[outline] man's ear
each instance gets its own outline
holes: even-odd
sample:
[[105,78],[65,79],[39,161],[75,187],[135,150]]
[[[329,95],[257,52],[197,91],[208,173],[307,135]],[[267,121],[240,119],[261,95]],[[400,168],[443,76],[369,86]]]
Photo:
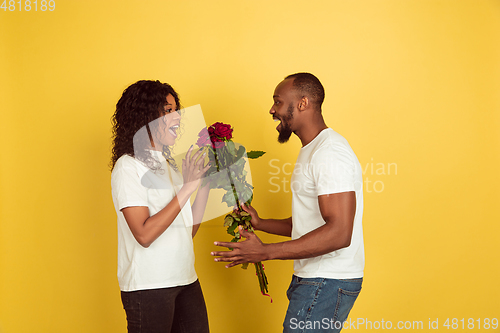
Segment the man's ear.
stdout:
[[303,96],[300,100],[298,106],[299,111],[304,111],[309,105],[309,100],[307,96]]

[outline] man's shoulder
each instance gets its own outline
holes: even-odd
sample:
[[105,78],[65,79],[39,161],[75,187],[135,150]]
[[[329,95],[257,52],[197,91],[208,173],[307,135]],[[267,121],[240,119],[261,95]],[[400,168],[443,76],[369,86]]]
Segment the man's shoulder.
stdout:
[[309,157],[309,163],[313,165],[330,166],[346,165],[354,169],[359,162],[356,155],[345,138],[331,129],[328,134],[323,137]]
[[347,144],[348,146],[348,142],[345,137],[340,134],[334,130],[330,128],[328,128],[324,130],[324,134],[322,137],[322,143],[325,144],[333,144],[331,145],[340,144]]
[[328,128],[329,129],[325,130],[320,139],[315,146],[313,152],[313,156],[317,155],[330,154],[352,152],[351,148],[347,140],[343,136],[336,132],[332,129]]

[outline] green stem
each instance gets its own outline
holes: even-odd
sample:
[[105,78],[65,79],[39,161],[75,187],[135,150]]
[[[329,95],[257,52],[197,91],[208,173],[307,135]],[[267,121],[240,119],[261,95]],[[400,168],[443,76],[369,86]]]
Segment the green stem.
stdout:
[[[234,182],[231,176],[230,171],[230,166],[227,166],[227,171],[228,175],[231,185],[234,197],[239,211],[243,210],[242,209],[238,198],[237,192],[235,187]],[[229,154],[226,147],[224,147],[224,148]]]
[[256,273],[258,277],[260,287],[261,291],[263,294],[268,292],[268,288],[267,287],[268,283],[267,278],[264,272],[263,267],[261,262],[259,262],[254,264],[256,269]]
[[235,198],[238,209],[240,211],[242,210],[237,194],[235,186],[230,174],[229,167],[228,169],[228,175],[231,183],[232,191],[233,189],[233,194]]
[[217,149],[213,148],[213,151],[216,164],[217,172],[221,171],[220,170],[219,162],[217,156],[216,150]]

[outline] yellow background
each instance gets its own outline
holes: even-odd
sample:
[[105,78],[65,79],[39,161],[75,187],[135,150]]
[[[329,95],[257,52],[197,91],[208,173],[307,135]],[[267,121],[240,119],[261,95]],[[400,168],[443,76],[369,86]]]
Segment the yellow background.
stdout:
[[[317,75],[326,88],[324,115],[328,125],[348,139],[366,172],[364,228],[366,255],[365,283],[350,317],[376,321],[422,321],[427,330],[429,320],[439,319],[440,331],[447,318],[478,318],[500,318],[499,220],[500,101],[500,0],[237,1],[88,1],[56,0],[55,12],[0,11],[0,171],[0,332],[124,332],[126,325],[116,277],[116,217],[110,194],[110,119],[123,88],[140,79],[156,79],[173,84],[185,106],[201,104],[207,122],[222,121],[233,125],[236,140],[251,149],[267,150],[266,156],[251,162],[256,205],[261,216],[282,218],[291,215],[291,195],[283,187],[275,194],[274,166],[280,167],[279,181],[287,180],[301,144],[295,136],[286,146],[276,143],[277,132],[269,114],[274,87],[287,74],[305,70]],[[195,240],[196,268],[205,293],[212,332],[279,332],[287,305],[285,294],[292,272],[292,262],[266,262],[273,304],[259,293],[254,272],[226,268],[212,261],[213,240],[228,240],[220,219],[204,223]],[[261,235],[264,242],[279,241],[279,237]]]

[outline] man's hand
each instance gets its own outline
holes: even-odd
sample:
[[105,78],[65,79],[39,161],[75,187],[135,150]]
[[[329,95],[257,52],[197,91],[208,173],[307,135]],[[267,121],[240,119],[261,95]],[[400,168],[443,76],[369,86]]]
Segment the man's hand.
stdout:
[[244,211],[250,214],[251,218],[251,223],[254,229],[256,230],[260,230],[259,228],[259,224],[261,220],[256,210],[250,205],[242,204],[241,206]]
[[239,234],[247,239],[241,242],[215,242],[214,244],[222,247],[233,248],[233,251],[223,251],[211,252],[211,255],[218,257],[213,260],[219,262],[231,262],[224,267],[229,268],[239,264],[248,263],[255,263],[269,259],[266,252],[266,244],[263,244],[261,240],[253,233],[246,231],[239,225]]

